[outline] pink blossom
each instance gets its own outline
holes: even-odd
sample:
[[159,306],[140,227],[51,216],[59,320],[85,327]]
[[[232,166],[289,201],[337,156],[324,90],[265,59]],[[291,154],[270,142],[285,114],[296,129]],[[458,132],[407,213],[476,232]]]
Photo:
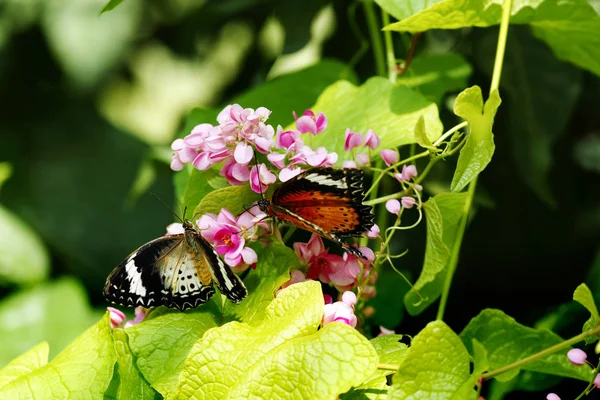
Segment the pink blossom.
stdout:
[[350,131],[348,127],[345,132],[344,150],[346,151],[350,151],[359,146],[363,144],[365,140],[365,137],[359,133]]
[[276,167],[280,169],[284,168],[285,166],[285,159],[287,155],[288,154],[274,153],[270,153],[267,155],[267,159]]
[[412,165],[403,165],[402,172],[394,175],[397,180],[401,182],[405,181],[409,181],[416,176],[417,176],[417,171],[416,166]]
[[318,257],[322,255],[328,253],[324,246],[324,244],[320,236],[316,234],[312,234],[308,242],[306,243],[297,242],[293,244],[294,250],[299,260],[304,264],[308,264],[313,257]]
[[337,161],[338,157],[337,153],[333,152],[329,153],[324,147],[319,147],[316,151],[312,151],[308,146],[304,146],[302,150],[306,158],[306,163],[314,167],[331,166]]
[[349,160],[347,160],[343,162],[342,165],[343,168],[357,168],[357,165],[355,161]]
[[345,291],[342,296],[342,301],[351,307],[354,307],[357,301],[357,298],[355,293],[351,291]]
[[397,333],[394,330],[388,329],[382,326],[379,326],[380,330],[380,333],[376,336],[383,336],[393,334]]
[[281,170],[279,174],[279,179],[281,182],[285,182],[289,180],[303,172],[304,170],[298,167],[286,167]]
[[172,143],[171,147],[174,152],[171,162],[171,168],[176,171],[182,170],[185,164],[193,161],[197,157],[198,153],[195,149],[186,145],[183,139],[177,139]]
[[557,394],[553,393],[549,393],[546,398],[548,400],[561,400],[559,396]]
[[125,314],[121,311],[115,308],[111,307],[107,307],[107,311],[109,312],[110,319],[110,323],[112,328],[116,328],[121,327],[124,322],[126,318]]
[[401,208],[400,203],[397,199],[391,199],[386,202],[386,208],[390,213],[394,214],[398,214]]
[[370,158],[368,154],[364,153],[361,152],[361,153],[356,154],[355,158],[358,165],[361,166],[365,166],[369,165],[370,161]]
[[397,151],[395,150],[383,149],[385,150],[380,150],[380,155],[388,167],[398,162],[399,160],[399,155]]
[[[336,259],[331,260],[333,255],[328,255],[321,258],[329,258],[331,261],[329,265],[333,269],[322,269],[321,274],[339,289],[349,289],[355,285],[362,270],[357,258],[353,256],[350,256],[346,258],[338,256],[342,260]],[[327,283],[324,279],[319,279],[323,282]]]
[[257,193],[264,193],[268,187],[268,185],[275,183],[277,177],[272,173],[268,169],[265,164],[259,164],[257,171],[257,167],[252,167],[250,174],[250,185],[252,190]]
[[587,354],[582,350],[577,348],[575,348],[568,351],[567,356],[570,362],[575,365],[584,365],[587,357]]
[[147,315],[147,310],[143,307],[139,306],[135,308],[134,313],[135,311],[135,316],[133,320],[129,320],[125,323],[124,328],[128,328],[139,323],[143,321]]
[[166,235],[170,235],[183,234],[184,232],[184,228],[183,228],[181,223],[179,222],[175,223],[173,223],[168,225],[166,229],[167,231]]
[[[327,126],[327,119],[323,113],[319,113],[317,117],[312,110],[306,110],[301,117],[296,119],[296,126],[298,130],[302,133],[310,133],[314,135],[322,132]],[[293,117],[296,117],[295,112]]]
[[357,321],[353,308],[347,304],[342,301],[340,301],[330,304],[325,304],[324,308],[324,312],[322,322],[323,326],[329,323],[334,322],[340,322],[345,323],[353,327],[356,327]]
[[205,214],[197,221],[197,225],[202,236],[207,240],[212,243],[217,253],[224,256],[224,260],[230,267],[238,267],[242,262],[247,265],[256,263],[257,259],[256,253],[249,247],[245,247],[247,240],[255,240],[254,236],[256,225],[256,220],[260,218],[265,218],[264,214],[255,214],[255,210],[251,210],[243,213],[237,218],[230,212],[226,209],[222,209],[218,215],[210,214]]
[[250,179],[250,173],[249,166],[240,164],[236,162],[233,158],[228,158],[225,162],[221,168],[220,175],[225,177],[230,184],[238,186],[242,184]]
[[407,196],[403,196],[401,199],[401,203],[404,208],[409,209],[413,207],[416,203],[416,199],[412,198],[414,197]]
[[239,142],[236,146],[234,153],[234,157],[236,162],[243,165],[248,164],[252,160],[253,156],[253,150],[251,146],[244,142]]
[[369,147],[374,150],[374,149],[380,145],[380,138],[370,129],[366,132],[366,137],[365,146]]
[[300,136],[301,134],[298,130],[294,130],[282,131],[281,126],[278,126],[275,145],[279,149],[287,149],[295,143],[296,141],[300,140]]
[[369,231],[365,232],[365,234],[368,238],[372,239],[376,239],[378,236],[380,232],[380,229],[377,224],[373,224],[373,225]]

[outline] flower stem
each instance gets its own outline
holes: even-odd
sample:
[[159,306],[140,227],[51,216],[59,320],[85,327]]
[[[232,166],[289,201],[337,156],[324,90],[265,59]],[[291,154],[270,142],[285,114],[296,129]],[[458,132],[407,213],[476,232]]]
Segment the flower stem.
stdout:
[[[459,257],[460,249],[474,196],[477,183],[477,176],[469,183],[467,198],[464,206],[451,256],[447,274],[443,289],[437,314],[437,319],[442,321],[447,302],[451,285],[452,279],[457,267]],[[500,80],[509,24],[512,5],[512,0],[504,0],[502,17],[499,34],[495,62],[490,91],[498,89]]]
[[385,59],[382,41],[380,34],[380,27],[377,21],[373,4],[373,0],[365,0],[363,3],[365,12],[366,20],[368,27],[372,45],[375,64],[377,75],[386,77]]
[[[392,32],[387,30],[383,32],[385,45],[387,62],[388,75],[389,81],[395,84],[398,73],[396,66],[396,58],[395,56],[392,38]],[[382,22],[384,27],[390,24],[389,15],[382,9]]]
[[518,361],[489,372],[482,374],[482,379],[489,379],[495,376],[499,375],[512,369],[519,368],[525,365],[551,354],[569,347],[574,344],[584,340],[589,337],[600,333],[600,326],[586,331],[570,339],[564,341]]

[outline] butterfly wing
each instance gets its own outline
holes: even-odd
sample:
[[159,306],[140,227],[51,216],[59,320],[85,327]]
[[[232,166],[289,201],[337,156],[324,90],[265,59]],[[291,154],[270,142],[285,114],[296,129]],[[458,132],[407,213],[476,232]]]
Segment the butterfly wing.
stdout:
[[326,232],[330,232],[342,237],[359,236],[373,226],[373,220],[372,207],[361,204],[364,196],[364,174],[362,170],[354,169],[313,168],[299,175],[293,179],[281,185],[274,193],[272,203],[278,211],[285,209],[320,227]]
[[280,186],[274,193],[270,207],[273,215],[278,218],[285,220],[301,228],[318,234],[337,243],[347,251],[360,257],[365,258],[361,253],[342,239],[344,237],[359,236],[373,226],[373,220],[372,207],[361,204],[364,196],[364,174],[361,169],[313,168],[301,174]]
[[211,277],[217,286],[220,292],[226,296],[229,300],[236,304],[240,303],[248,294],[247,290],[241,279],[220,259],[212,246],[200,235],[196,235],[195,237],[206,259],[208,265],[210,265],[210,271]]
[[131,307],[142,306],[148,308],[162,305],[183,310],[195,307],[207,301],[215,292],[212,286],[210,272],[202,273],[209,268],[197,261],[194,252],[190,251],[183,234],[162,237],[149,242],[132,253],[118,266],[114,269],[107,279],[104,289],[104,295],[109,301],[122,305]]

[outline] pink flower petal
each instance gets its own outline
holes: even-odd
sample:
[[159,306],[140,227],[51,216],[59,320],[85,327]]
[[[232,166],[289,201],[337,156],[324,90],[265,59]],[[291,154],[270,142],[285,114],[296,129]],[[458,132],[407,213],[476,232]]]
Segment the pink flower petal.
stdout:
[[548,400],[561,400],[559,396],[554,393],[549,393],[546,398]]
[[317,126],[315,120],[309,116],[304,115],[299,118],[296,122],[296,128],[302,133],[312,133],[313,135],[317,134]]
[[349,160],[347,160],[342,163],[342,168],[357,168],[357,165],[355,161]]
[[107,307],[107,311],[109,312],[110,320],[111,327],[114,328],[120,327],[126,319],[126,318],[125,314],[121,311],[115,308],[111,307]]
[[356,304],[357,300],[356,294],[354,292],[350,291],[347,291],[343,293],[342,297],[342,301],[351,307],[352,307]]
[[248,164],[252,160],[253,156],[253,151],[251,146],[244,142],[237,143],[234,153],[234,158],[237,163],[243,165]]
[[398,151],[394,150],[385,149],[380,151],[380,155],[388,167],[398,162],[399,160],[399,156]]
[[270,153],[267,155],[267,159],[275,166],[280,169],[285,167],[285,159],[287,155],[285,154],[274,153]]
[[370,230],[365,233],[368,238],[375,239],[378,237],[380,230],[380,229],[377,224],[374,224],[371,228]]
[[350,151],[359,146],[363,144],[365,140],[365,137],[359,133],[350,131],[348,127],[345,132],[344,150],[346,151]]
[[386,202],[386,208],[390,213],[394,214],[398,214],[401,208],[400,203],[397,199],[391,199]]
[[174,171],[182,171],[185,166],[186,165],[182,162],[177,154],[174,154],[171,159],[170,168]]
[[587,357],[587,354],[582,350],[577,348],[575,348],[568,351],[567,356],[570,362],[575,365],[584,365]]
[[207,170],[212,164],[212,160],[210,160],[210,158],[209,153],[205,152],[202,152],[194,159],[193,164],[194,167],[199,170]]
[[249,265],[251,264],[255,264],[257,260],[258,262],[258,257],[254,251],[249,247],[244,247],[244,248],[241,253],[244,263]]
[[279,179],[281,182],[285,182],[289,180],[303,172],[303,169],[299,168],[294,168],[286,167],[281,170],[279,174]]
[[380,138],[370,129],[366,132],[366,137],[365,146],[367,146],[374,150],[374,149],[380,145]]
[[404,208],[409,209],[413,207],[416,203],[416,199],[412,198],[414,197],[407,196],[405,196],[401,198],[401,203]]
[[382,326],[378,326],[380,327],[380,333],[376,336],[383,336],[393,334],[397,333],[394,330],[388,329]]
[[368,154],[364,153],[357,153],[355,157],[356,161],[359,166],[367,166],[370,162],[370,158]]

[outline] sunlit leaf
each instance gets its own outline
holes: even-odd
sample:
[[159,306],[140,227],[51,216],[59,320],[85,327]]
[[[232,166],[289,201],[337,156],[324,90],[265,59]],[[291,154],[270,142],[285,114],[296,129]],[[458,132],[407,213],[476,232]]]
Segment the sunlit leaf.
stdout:
[[[563,342],[562,338],[548,330],[538,330],[521,325],[500,310],[486,309],[470,321],[461,334],[462,340],[469,349],[474,338],[483,345],[487,351],[490,369],[493,370],[505,366],[557,344]],[[591,370],[588,365],[576,366],[570,363],[566,355],[567,349],[552,354],[499,375],[494,378],[503,381],[507,381],[513,379],[521,369],[583,380],[589,380]]]
[[207,194],[200,202],[194,212],[194,213],[199,215],[209,213],[218,214],[223,209],[227,209],[236,215],[245,210],[248,209],[260,199],[260,194],[255,193],[247,184],[242,186],[231,186],[215,190]]
[[376,3],[385,11],[398,20],[402,20],[411,16],[441,1],[442,0],[406,0],[402,1],[392,0],[375,0]]
[[[512,3],[510,24],[531,24],[535,36],[543,40],[551,47],[558,58],[600,75],[600,16],[586,0],[574,0],[567,2],[558,2],[554,0],[516,0]],[[485,27],[500,24],[503,0],[483,2],[478,0],[448,0],[436,4],[418,13],[384,28],[388,30],[418,32],[434,29],[456,29],[466,27]]]
[[49,347],[47,342],[42,342],[10,362],[7,365],[0,369],[0,389],[10,382],[20,377],[28,374],[46,365],[48,361],[48,357]]
[[463,193],[441,193],[429,199],[424,205],[424,209],[427,222],[427,240],[424,264],[421,273],[412,290],[405,295],[404,302],[406,309],[413,315],[421,313],[440,296],[446,276],[449,259],[454,243],[459,222],[462,215],[467,194]]
[[456,192],[460,191],[465,187],[482,172],[491,160],[495,147],[493,139],[492,127],[494,122],[494,117],[501,101],[497,90],[492,91],[489,98],[484,105],[481,90],[478,85],[464,90],[458,96],[454,104],[454,113],[468,122],[470,131],[465,144],[461,150],[456,169],[451,185],[451,189]]

